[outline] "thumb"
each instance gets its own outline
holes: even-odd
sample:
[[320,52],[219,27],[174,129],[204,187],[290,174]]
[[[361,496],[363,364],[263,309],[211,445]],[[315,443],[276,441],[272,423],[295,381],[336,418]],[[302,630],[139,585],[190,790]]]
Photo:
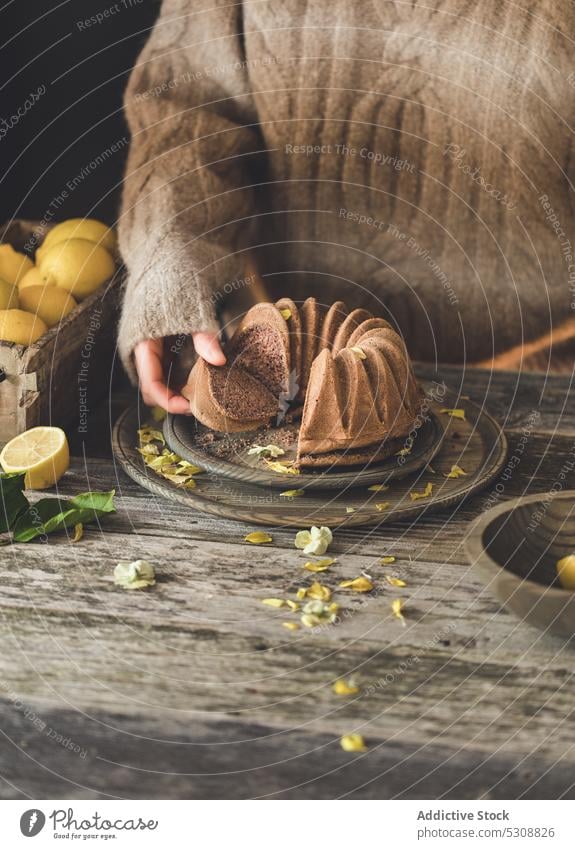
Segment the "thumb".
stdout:
[[222,350],[217,334],[205,332],[197,332],[192,335],[194,347],[198,355],[212,365],[224,365],[226,362],[226,358]]

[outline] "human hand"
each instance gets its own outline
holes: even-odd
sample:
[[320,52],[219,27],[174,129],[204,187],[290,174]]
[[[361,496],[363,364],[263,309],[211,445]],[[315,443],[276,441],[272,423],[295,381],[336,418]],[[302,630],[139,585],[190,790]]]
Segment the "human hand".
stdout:
[[[189,412],[189,401],[181,395],[168,387],[165,381],[163,360],[164,348],[164,339],[149,339],[138,343],[134,350],[135,365],[139,377],[140,389],[144,402],[150,406],[157,405],[171,413],[178,414]],[[192,335],[193,344],[197,354],[209,363],[216,366],[225,364],[226,359],[216,334],[204,332],[197,332]]]

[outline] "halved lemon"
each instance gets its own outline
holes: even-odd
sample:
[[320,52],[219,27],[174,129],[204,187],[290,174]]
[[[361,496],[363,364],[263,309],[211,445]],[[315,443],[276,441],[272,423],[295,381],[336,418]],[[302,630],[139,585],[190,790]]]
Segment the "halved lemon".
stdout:
[[35,489],[45,489],[56,483],[69,468],[69,447],[65,432],[58,427],[39,426],[26,431],[15,437],[5,445],[0,455],[0,463],[5,472],[26,472],[25,483],[26,488]]

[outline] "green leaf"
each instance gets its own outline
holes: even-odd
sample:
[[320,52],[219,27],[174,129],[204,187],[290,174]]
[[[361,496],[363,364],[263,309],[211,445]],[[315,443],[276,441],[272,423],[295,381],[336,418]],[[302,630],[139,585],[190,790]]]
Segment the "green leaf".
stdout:
[[0,473],[0,533],[4,533],[8,531],[12,528],[18,517],[22,513],[28,508],[29,503],[23,491],[24,487],[25,473]]
[[87,524],[95,521],[101,516],[115,511],[114,500],[115,490],[105,492],[90,492],[80,494],[70,499],[46,498],[29,505],[25,512],[19,516],[13,529],[13,538],[15,542],[27,542],[39,537],[67,528],[73,528],[77,523]]

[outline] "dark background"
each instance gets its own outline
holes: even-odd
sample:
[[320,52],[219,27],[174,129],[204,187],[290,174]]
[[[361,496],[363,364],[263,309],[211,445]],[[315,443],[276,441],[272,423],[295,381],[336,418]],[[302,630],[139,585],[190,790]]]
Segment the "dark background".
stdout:
[[[35,104],[0,140],[0,222],[19,217],[41,219],[50,211],[54,212],[53,220],[89,215],[113,224],[117,216],[123,168],[128,148],[127,144],[87,175],[73,191],[66,188],[66,182],[83,171],[95,157],[129,135],[122,114],[122,95],[130,71],[159,12],[160,0],[120,0],[116,3],[106,0],[12,0],[0,7],[0,118],[9,121],[30,95],[43,85],[47,90]],[[102,22],[87,26],[83,22],[91,16],[113,8],[116,12]],[[62,199],[63,190],[69,195]]]

